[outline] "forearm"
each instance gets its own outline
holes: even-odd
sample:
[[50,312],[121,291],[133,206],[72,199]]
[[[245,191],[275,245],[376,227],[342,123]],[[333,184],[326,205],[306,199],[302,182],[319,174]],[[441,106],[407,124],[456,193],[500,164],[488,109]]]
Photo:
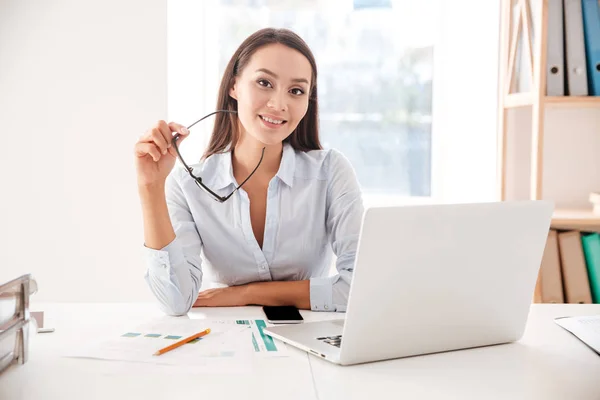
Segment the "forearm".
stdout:
[[154,186],[140,186],[138,189],[141,201],[144,230],[144,242],[146,247],[153,249],[162,249],[174,240],[176,236],[170,219],[166,201],[164,184]]
[[304,280],[302,281],[288,281],[266,282],[257,282],[246,285],[246,296],[248,304],[265,305],[274,306],[293,305],[300,309],[310,309],[310,280]]

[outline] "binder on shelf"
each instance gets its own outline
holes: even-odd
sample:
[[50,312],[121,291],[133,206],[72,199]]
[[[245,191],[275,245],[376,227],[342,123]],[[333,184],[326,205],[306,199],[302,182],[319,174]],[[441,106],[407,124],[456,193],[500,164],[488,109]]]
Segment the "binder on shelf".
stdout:
[[582,234],[582,244],[586,262],[589,282],[593,302],[597,304],[600,303],[600,233]]
[[584,34],[584,39],[587,62],[587,69],[588,89],[589,95],[600,96],[600,6],[597,0],[582,0],[582,7]]
[[559,251],[557,231],[553,229],[549,231],[538,276],[538,280],[536,287],[534,299],[534,303],[564,303],[564,298]]
[[583,250],[580,231],[566,231],[558,233],[559,250],[566,302],[578,304],[591,304],[592,300],[587,271]]
[[[546,73],[547,80],[546,89],[547,96],[565,96],[564,73],[564,51],[563,6],[563,0],[548,0],[548,7],[547,50]],[[533,21],[538,21],[537,15],[534,15]]]
[[[548,0],[547,26],[546,49],[547,53],[546,62],[546,95],[551,96],[565,96],[565,77],[564,72],[565,66],[563,10],[563,0]],[[541,6],[541,0],[529,0],[522,2],[529,12],[531,17],[528,22],[531,29],[532,48],[534,48],[537,39],[535,35],[537,31],[537,26],[540,22],[540,17],[539,13]],[[531,2],[530,7],[526,6]]]
[[582,10],[581,0],[564,0],[564,21],[565,47],[567,87],[567,94],[571,96],[588,96],[588,86],[583,27]]

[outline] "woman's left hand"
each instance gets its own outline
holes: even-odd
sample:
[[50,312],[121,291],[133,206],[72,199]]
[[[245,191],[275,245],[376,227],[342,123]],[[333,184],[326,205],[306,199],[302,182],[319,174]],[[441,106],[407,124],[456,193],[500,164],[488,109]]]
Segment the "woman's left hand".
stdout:
[[231,286],[231,287],[208,289],[199,293],[198,297],[193,306],[194,307],[226,307],[243,306],[247,305],[245,298],[245,286]]

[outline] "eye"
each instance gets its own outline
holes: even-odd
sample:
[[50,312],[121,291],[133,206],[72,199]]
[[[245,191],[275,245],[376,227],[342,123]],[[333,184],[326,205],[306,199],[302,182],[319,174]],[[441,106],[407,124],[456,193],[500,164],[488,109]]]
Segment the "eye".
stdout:
[[256,82],[261,86],[266,87],[272,87],[271,83],[268,80],[264,79],[260,79]]
[[305,93],[302,89],[298,88],[293,88],[295,89],[291,89],[291,92],[295,95],[300,96],[304,94]]

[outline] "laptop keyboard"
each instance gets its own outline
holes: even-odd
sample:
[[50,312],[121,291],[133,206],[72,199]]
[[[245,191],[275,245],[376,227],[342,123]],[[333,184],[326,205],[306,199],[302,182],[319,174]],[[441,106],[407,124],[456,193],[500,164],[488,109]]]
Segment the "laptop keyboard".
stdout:
[[339,348],[341,346],[342,336],[343,335],[334,335],[336,336],[318,337],[317,339],[322,341],[326,343]]

